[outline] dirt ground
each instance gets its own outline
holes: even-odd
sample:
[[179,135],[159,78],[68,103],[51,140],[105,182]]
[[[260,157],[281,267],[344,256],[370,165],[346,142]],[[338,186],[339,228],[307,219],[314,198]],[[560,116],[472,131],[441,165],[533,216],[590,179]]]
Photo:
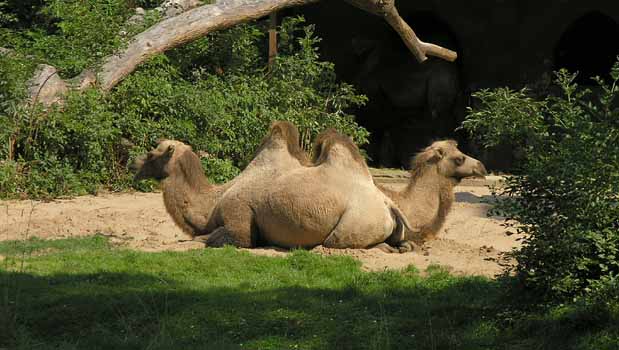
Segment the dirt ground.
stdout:
[[[174,224],[165,211],[161,193],[123,193],[80,197],[49,202],[27,201],[0,201],[0,241],[26,239],[30,237],[53,239],[101,234],[108,236],[113,243],[133,249],[151,251],[203,249],[203,244],[190,241]],[[483,199],[490,199],[490,193],[486,182],[468,182],[456,187],[456,202],[438,239],[428,242],[423,250],[401,254],[390,254],[375,250],[315,248],[315,252],[325,255],[347,254],[359,259],[366,270],[400,269],[412,264],[422,271],[432,264],[442,265],[455,274],[494,276],[502,271],[502,265],[512,263],[504,254],[519,245],[515,235],[507,236],[502,225],[502,217],[487,217],[488,204],[483,203]],[[284,250],[272,248],[247,249],[256,255],[281,256],[288,254]],[[403,186],[400,179],[389,185],[396,187]]]

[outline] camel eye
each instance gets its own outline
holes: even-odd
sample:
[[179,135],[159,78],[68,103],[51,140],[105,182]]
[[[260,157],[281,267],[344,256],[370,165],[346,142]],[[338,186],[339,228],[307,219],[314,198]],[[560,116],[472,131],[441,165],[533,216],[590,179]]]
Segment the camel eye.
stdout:
[[457,166],[461,166],[465,161],[465,157],[463,156],[459,156],[461,157],[456,157],[454,160],[454,161]]

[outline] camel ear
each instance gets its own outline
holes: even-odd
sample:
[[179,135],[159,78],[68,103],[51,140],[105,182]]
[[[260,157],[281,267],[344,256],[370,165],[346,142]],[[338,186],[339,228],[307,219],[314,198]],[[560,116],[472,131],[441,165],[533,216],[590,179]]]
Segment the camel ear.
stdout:
[[442,149],[438,148],[432,148],[431,150],[428,158],[427,161],[428,162],[434,163],[440,161],[444,156],[444,152]]
[[167,150],[166,151],[169,155],[173,154],[175,149],[175,145],[174,144],[170,144],[172,145],[169,145]]
[[436,151],[440,157],[441,160],[445,155],[445,150],[444,150],[441,148],[437,148]]

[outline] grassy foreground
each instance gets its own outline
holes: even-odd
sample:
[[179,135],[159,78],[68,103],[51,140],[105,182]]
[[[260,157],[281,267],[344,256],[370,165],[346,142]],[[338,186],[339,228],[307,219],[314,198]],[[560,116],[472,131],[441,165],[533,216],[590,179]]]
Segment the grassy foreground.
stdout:
[[144,253],[113,248],[104,237],[52,241],[0,242],[0,348],[41,349],[359,349],[619,349],[618,308],[594,309],[582,306],[558,306],[543,308],[526,308],[526,304],[507,283],[474,277],[454,277],[438,268],[432,269],[427,277],[422,277],[412,268],[399,272],[366,273],[360,270],[358,261],[345,257],[323,257],[299,250],[285,258],[273,258],[254,256],[231,248],[198,250],[189,252]]

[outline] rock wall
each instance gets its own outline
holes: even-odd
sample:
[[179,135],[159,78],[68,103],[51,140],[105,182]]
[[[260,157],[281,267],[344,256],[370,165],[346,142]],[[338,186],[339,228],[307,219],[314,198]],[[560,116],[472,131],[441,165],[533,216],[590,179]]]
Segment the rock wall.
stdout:
[[[515,87],[536,79],[553,68],[555,47],[569,26],[583,16],[592,12],[599,12],[619,23],[619,1],[597,0],[481,0],[473,1],[447,0],[429,0],[423,1],[399,0],[397,4],[402,17],[408,17],[417,13],[432,13],[448,25],[458,41],[460,49],[458,62],[462,65],[465,82],[473,88],[509,85]],[[355,11],[351,6],[341,2],[324,1],[300,10],[310,23],[316,23],[318,34],[323,37],[322,52],[325,58],[333,60],[345,79],[355,64],[351,41],[352,37],[380,37],[390,30],[381,19],[360,11]],[[608,37],[592,38],[590,42],[583,43],[583,50],[591,52],[595,45],[602,45],[605,41],[617,39]],[[414,23],[410,23],[414,29],[418,30]]]
[[[458,51],[459,57],[456,63],[460,101],[447,121],[428,118],[432,111],[395,108],[384,93],[373,96],[370,90],[370,105],[357,113],[373,133],[373,144],[369,149],[370,156],[380,162],[381,154],[388,150],[393,153],[383,165],[394,166],[405,166],[405,160],[412,151],[430,139],[443,136],[460,137],[452,132],[433,132],[428,130],[452,129],[463,118],[465,108],[470,102],[470,92],[483,88],[506,86],[517,88],[549,78],[549,73],[563,62],[571,62],[572,69],[588,70],[582,67],[610,64],[619,52],[619,1],[597,0],[482,0],[472,1],[450,0],[430,0],[422,1],[398,0],[397,5],[401,14],[417,32],[422,40],[438,42]],[[342,2],[325,1],[298,10],[311,23],[315,23],[318,35],[322,37],[321,52],[324,58],[335,63],[339,77],[364,89],[359,82],[359,74],[367,60],[354,45],[360,39],[368,39],[385,43],[393,39],[393,32],[381,19],[355,9]],[[507,154],[493,156],[504,162],[499,167],[505,167]],[[395,138],[404,130],[409,130],[410,134]],[[593,61],[591,57],[612,57]],[[391,139],[391,145],[385,145],[383,139]],[[374,125],[378,119],[387,126]],[[394,76],[392,80],[405,79],[401,76]],[[394,65],[387,59],[383,65]],[[401,118],[407,113],[412,116]]]

